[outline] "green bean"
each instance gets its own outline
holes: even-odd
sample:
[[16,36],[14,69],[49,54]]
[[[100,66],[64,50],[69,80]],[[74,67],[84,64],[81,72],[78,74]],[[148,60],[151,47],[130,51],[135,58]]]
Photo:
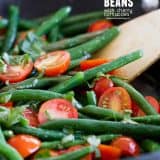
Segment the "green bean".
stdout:
[[52,130],[52,131],[44,129],[32,127],[25,127],[15,126],[11,128],[14,132],[14,133],[19,134],[27,134],[35,136],[43,140],[58,140],[62,139],[65,135],[63,132],[57,131]]
[[159,151],[160,149],[160,144],[152,140],[148,139],[144,140],[143,140],[141,144],[142,149],[146,152],[152,152]]
[[7,144],[2,131],[0,126],[0,156],[2,154],[3,155],[9,159],[10,160],[14,160],[12,159],[18,160],[22,160],[22,158],[16,150],[9,145]]
[[41,36],[49,32],[50,29],[58,25],[68,16],[71,11],[71,7],[67,6],[69,7],[66,7],[62,8],[55,13],[54,12],[53,16],[49,17],[49,19],[48,19],[43,22],[42,23],[36,30],[35,33],[39,36]]
[[78,111],[82,113],[83,113],[88,116],[95,118],[104,119],[104,118],[107,119],[118,120],[122,120],[124,118],[123,115],[117,112],[112,110],[112,109],[101,108],[96,106],[89,105],[85,107],[84,107]]
[[8,86],[6,86],[1,89],[0,90],[0,91],[5,92],[3,91],[8,91],[12,89],[40,89],[45,88],[50,86],[54,86],[52,85],[54,84],[65,81],[66,80],[70,78],[70,76],[61,76],[57,77],[51,77],[37,78],[35,77],[27,79],[21,82],[15,83],[17,84],[11,84]]
[[90,25],[91,24],[96,21],[98,20],[96,19],[90,19],[92,20],[83,21],[85,22],[80,22],[80,24],[78,23],[74,24],[74,23],[71,25],[65,27],[61,29],[61,32],[64,34],[62,35],[69,36],[73,36],[78,34],[87,32],[87,30]]
[[59,27],[55,27],[53,28],[52,28],[48,35],[48,38],[49,42],[56,42],[58,40],[59,32]]
[[77,160],[82,158],[88,154],[94,152],[95,151],[95,147],[91,146],[86,146],[88,147],[84,147],[75,151],[64,154],[59,156],[48,158],[38,158],[34,160],[67,160],[65,159],[73,160]]
[[57,42],[53,43],[46,44],[43,48],[45,49],[43,50],[50,52],[48,51],[60,50],[70,48],[83,43],[97,36],[102,34],[105,31],[97,31],[99,32],[87,33],[76,36],[72,38],[68,38]]
[[[38,26],[38,23],[37,23],[33,21],[22,19],[20,19],[19,22],[18,27],[21,29],[32,29]],[[7,27],[9,22],[8,19],[2,18],[0,20],[0,29],[6,28]]]
[[64,26],[72,24],[79,23],[80,26],[81,22],[82,21],[88,21],[89,19],[93,19],[98,18],[96,19],[103,18],[104,18],[104,12],[102,11],[96,11],[94,12],[85,13],[81,14],[72,16],[66,19],[63,23]]
[[107,73],[115,69],[117,69],[121,67],[138,59],[142,57],[142,51],[138,50],[138,51],[133,52],[127,55],[120,57],[113,61],[109,63],[104,64],[97,67],[95,67],[84,72],[84,80],[82,81],[78,81],[80,80],[76,78],[77,76],[75,75],[69,79],[64,82],[57,85],[50,89],[50,90],[62,93],[70,90],[74,87],[75,87],[85,82],[86,81],[93,79],[95,76],[96,78],[97,73],[101,72],[103,73]]
[[58,90],[59,93],[63,93],[70,90],[72,88],[76,87],[76,86],[81,84],[85,82],[84,79],[84,73],[83,72],[79,72],[74,75],[76,76],[74,76],[68,80],[67,80],[62,83],[59,84],[61,85],[56,85],[55,87],[48,89],[52,91]]
[[70,49],[68,49],[68,51],[70,54],[71,55],[71,59],[77,59],[82,57],[87,53],[94,53],[105,46],[109,44],[112,40],[118,36],[119,32],[119,28],[115,27],[110,28],[112,29],[108,29],[101,35],[100,35],[93,39],[85,43]]
[[87,91],[86,95],[87,97],[87,101],[89,105],[96,105],[97,103],[96,96],[94,92],[95,91]]
[[27,29],[25,30],[30,29],[28,30],[33,29],[37,27],[38,27],[38,23],[37,23],[32,20],[30,20],[20,19],[19,24],[20,25],[18,25],[20,29]]
[[143,95],[134,88],[129,84],[125,82],[119,78],[113,77],[111,77],[111,80],[117,85],[125,88],[128,92],[132,98],[139,106],[147,115],[154,115],[158,114],[150,103],[145,99]]
[[6,143],[4,143],[0,141],[0,154],[4,155],[7,159],[8,157],[8,160],[23,160],[23,159],[19,153],[12,147],[8,144]]
[[78,59],[72,60],[71,62],[68,70],[70,70],[74,68],[79,66],[81,62],[82,61],[90,58],[92,56],[90,54],[86,54],[86,55]]
[[0,127],[0,142],[5,143],[6,141],[4,135],[2,131],[1,126]]
[[48,129],[53,129],[60,130],[65,128],[69,128],[75,130],[82,131],[86,133],[95,134],[108,134],[106,133],[113,134],[123,134],[131,136],[149,137],[154,138],[160,138],[160,128],[159,126],[151,125],[138,124],[119,122],[105,121],[86,119],[58,119],[60,120],[56,120],[50,121],[44,124],[40,125],[41,128]]
[[15,6],[10,6],[9,11],[9,22],[6,36],[5,37],[4,44],[2,48],[2,52],[8,52],[11,48],[13,45],[16,38],[18,25],[19,15],[19,9]]
[[0,93],[0,103],[6,103],[5,98],[2,98],[9,95],[11,96],[10,100],[14,102],[19,101],[30,101],[34,100],[39,101],[46,101],[53,98],[63,98],[63,95],[61,94],[50,91],[41,90],[35,89],[25,89],[21,90],[13,90],[6,92],[4,92]]
[[149,124],[160,125],[160,115],[151,115],[149,116],[137,117],[133,117],[132,120],[133,120],[140,123]]
[[[82,139],[71,141],[64,143],[63,143],[60,141],[46,142],[42,142],[41,147],[41,148],[54,149],[62,149],[71,147],[77,145],[83,145],[87,143],[87,137],[85,137]],[[120,136],[121,135],[115,134],[103,134],[105,135],[100,135],[96,137],[99,139],[100,139],[101,143],[108,142]]]

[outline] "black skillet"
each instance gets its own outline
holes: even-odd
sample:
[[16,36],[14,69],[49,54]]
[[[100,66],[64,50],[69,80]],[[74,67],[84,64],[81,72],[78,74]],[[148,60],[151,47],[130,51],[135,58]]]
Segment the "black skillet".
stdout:
[[[83,13],[96,10],[104,10],[104,0],[0,0],[0,15],[6,16],[7,14],[7,9],[10,4],[15,4],[19,6],[21,10],[21,17],[26,18],[34,18],[44,16],[50,13],[52,13],[57,9],[58,9],[63,6],[68,5],[72,6],[73,8],[72,14],[81,13]],[[153,95],[157,97],[160,95],[160,85],[154,83],[151,79],[151,77],[155,77],[154,78],[158,83],[160,80],[160,75],[157,71],[160,66],[160,62],[158,62],[155,64],[148,70],[134,81],[132,84],[145,95]],[[160,152],[155,152],[157,153],[146,154],[141,156],[137,158],[131,158],[125,160],[160,160]],[[134,0],[133,14],[131,18],[131,19],[137,16],[144,14],[144,12],[141,7],[141,0]],[[114,20],[114,24],[119,24],[125,22],[125,20]],[[149,76],[150,78],[148,78],[148,74]]]

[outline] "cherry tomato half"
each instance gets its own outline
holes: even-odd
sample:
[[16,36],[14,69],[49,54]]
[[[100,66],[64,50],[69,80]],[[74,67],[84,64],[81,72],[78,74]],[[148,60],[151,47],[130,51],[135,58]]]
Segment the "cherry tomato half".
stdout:
[[52,52],[39,57],[36,61],[35,60],[34,66],[39,72],[43,72],[44,70],[44,74],[47,76],[56,76],[61,74],[65,72],[68,68],[70,64],[70,54],[66,51],[54,51],[56,52]]
[[51,119],[64,118],[78,118],[78,113],[74,106],[72,106],[72,104],[68,101],[64,99],[52,99],[50,100],[49,100],[43,103],[40,108],[38,115],[38,119],[40,124],[41,124]]
[[110,160],[119,160],[121,155],[121,149],[118,148],[113,146],[100,144],[98,147],[99,150],[101,155],[101,160],[107,160],[105,159]]
[[[157,112],[158,113],[159,113],[160,107],[158,102],[154,97],[150,96],[146,96],[145,98],[153,107]],[[145,114],[135,102],[132,102],[132,110],[133,114],[131,115],[136,116],[145,116]]]
[[7,65],[7,69],[5,73],[0,73],[0,80],[4,82],[7,81],[11,82],[9,83],[14,83],[19,82],[27,78],[27,77],[31,72],[33,67],[33,63],[30,61],[29,63],[24,66],[15,66]]
[[34,137],[30,135],[21,134],[19,135],[15,135],[17,136],[11,137],[8,141],[8,143],[18,151],[24,158],[29,156],[35,152],[39,149],[41,144],[40,140],[35,137]]
[[28,118],[29,124],[30,126],[37,127],[39,125],[37,113],[31,109],[27,108],[26,108],[23,113],[24,116],[27,120]]
[[140,153],[140,149],[139,145],[135,142],[135,140],[129,137],[121,136],[123,137],[119,137],[114,140],[113,141],[111,144],[111,145],[120,149],[121,149],[123,157],[124,156],[138,156]]
[[94,32],[102,30],[109,28],[110,28],[114,25],[109,21],[107,20],[99,20],[95,22],[90,25],[88,29],[88,32]]
[[104,77],[102,77],[98,79],[95,84],[93,88],[93,89],[96,94],[97,98],[98,98],[108,89],[114,86],[114,85],[111,79]]
[[100,107],[109,108],[115,110],[115,111],[123,113],[125,109],[131,109],[131,100],[130,96],[126,90],[124,88],[120,87],[114,87],[107,89],[101,96],[99,100],[99,103],[98,103]]

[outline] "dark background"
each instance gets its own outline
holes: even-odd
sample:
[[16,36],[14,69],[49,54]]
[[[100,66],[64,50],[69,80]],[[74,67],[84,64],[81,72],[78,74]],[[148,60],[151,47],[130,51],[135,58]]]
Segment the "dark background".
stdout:
[[[5,16],[7,15],[7,9],[10,4],[15,4],[19,6],[21,11],[21,17],[26,18],[32,18],[44,16],[48,14],[53,12],[61,7],[68,5],[71,5],[73,9],[71,14],[90,12],[88,11],[100,10],[104,10],[104,0],[0,0],[0,15]],[[160,84],[159,86],[160,78],[159,70],[160,66],[160,62],[158,62],[155,64],[148,70],[135,80],[132,84],[145,95],[153,95],[159,98],[160,92]],[[141,0],[134,0],[133,17],[131,17],[131,18],[144,14],[144,12],[141,7]],[[156,154],[145,155],[145,156],[138,158],[135,159],[138,160],[160,160],[160,153],[156,153]],[[120,20],[114,22],[117,24],[124,22],[125,21],[118,21]],[[138,28],[138,23],[137,26]]]
[[[104,9],[104,0],[0,0],[0,14],[2,15],[6,15],[7,8],[9,4],[14,4],[18,5],[21,9],[21,16],[24,18],[32,18],[46,15],[54,11],[60,7],[67,5],[71,5],[73,8],[73,13],[82,13],[95,10],[100,10]],[[140,6],[141,2],[141,0],[134,0],[134,10],[133,8],[134,15],[133,15],[134,17],[138,15],[143,13],[143,12]]]

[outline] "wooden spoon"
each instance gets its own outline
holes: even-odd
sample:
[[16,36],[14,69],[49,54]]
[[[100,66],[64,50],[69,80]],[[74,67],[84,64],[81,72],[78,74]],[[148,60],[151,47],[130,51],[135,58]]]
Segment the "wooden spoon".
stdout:
[[136,61],[121,68],[121,72],[118,74],[121,76],[128,79],[130,81],[134,79],[138,76],[143,72],[156,61],[160,58],[160,10],[156,10],[148,14],[141,16],[121,25],[120,27],[121,31],[120,35],[109,45],[95,54],[95,57],[111,59],[115,59],[118,57],[136,50],[138,49],[142,49],[144,53],[144,56],[140,59]]

